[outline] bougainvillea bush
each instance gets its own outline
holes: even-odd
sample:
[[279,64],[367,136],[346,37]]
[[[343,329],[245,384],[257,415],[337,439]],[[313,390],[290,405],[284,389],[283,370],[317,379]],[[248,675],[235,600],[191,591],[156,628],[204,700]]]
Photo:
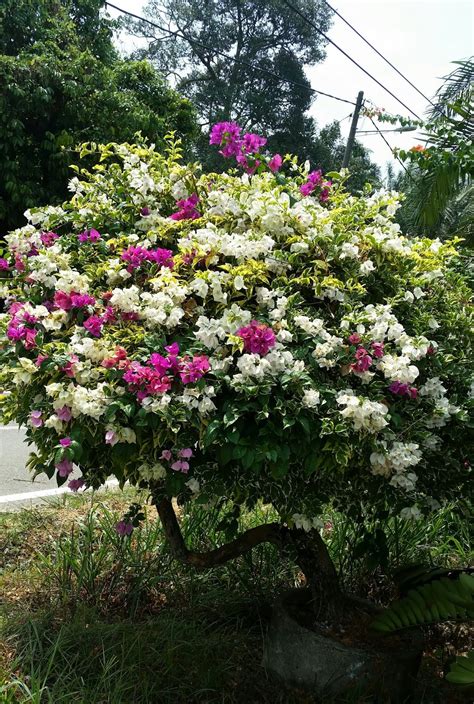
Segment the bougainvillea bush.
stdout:
[[[203,174],[197,164],[182,165],[179,146],[171,140],[164,155],[148,145],[84,145],[83,153],[97,152],[101,161],[92,173],[82,170],[70,181],[71,199],[62,206],[27,211],[28,225],[6,235],[9,249],[1,264],[8,276],[1,287],[7,310],[1,317],[1,382],[4,419],[21,422],[35,448],[30,464],[33,472],[55,476],[75,490],[83,486],[99,487],[109,475],[151,491],[157,505],[174,497],[207,505],[225,504],[232,515],[261,501],[273,505],[287,530],[318,530],[323,508],[329,504],[354,516],[378,515],[417,519],[446,502],[467,495],[471,475],[466,451],[468,408],[472,387],[469,377],[470,352],[469,290],[451,265],[456,259],[456,244],[406,237],[392,220],[398,206],[397,193],[379,191],[354,198],[344,190],[344,175],[331,174],[332,183],[292,158],[264,153],[265,140],[225,123],[214,128],[211,139],[225,157],[237,159],[235,173]],[[117,528],[125,536],[137,522],[133,508]]]

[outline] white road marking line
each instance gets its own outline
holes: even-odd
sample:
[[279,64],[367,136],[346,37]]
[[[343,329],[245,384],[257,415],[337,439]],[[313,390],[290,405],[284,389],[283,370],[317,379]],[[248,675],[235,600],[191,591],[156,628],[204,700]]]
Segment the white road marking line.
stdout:
[[[51,496],[55,496],[67,493],[73,495],[74,493],[65,486],[57,488],[41,490],[32,492],[27,492],[23,493],[0,496],[0,504],[20,501]],[[107,480],[103,486],[107,488],[110,487],[118,486],[118,480]]]

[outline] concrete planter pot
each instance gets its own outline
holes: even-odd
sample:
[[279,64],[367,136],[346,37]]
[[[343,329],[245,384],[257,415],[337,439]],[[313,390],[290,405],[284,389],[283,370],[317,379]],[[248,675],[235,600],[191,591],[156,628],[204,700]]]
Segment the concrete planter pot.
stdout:
[[[308,595],[302,590],[296,590],[299,594],[291,592],[278,600],[274,607],[269,629],[264,644],[263,664],[267,671],[278,679],[288,684],[306,689],[324,701],[328,698],[351,692],[374,697],[371,701],[387,704],[404,704],[409,701],[415,684],[423,650],[422,637],[417,633],[389,639],[390,643],[382,636],[375,636],[372,642],[362,642],[352,645],[309,626],[312,619],[308,607]],[[307,627],[304,623],[304,612],[308,612]],[[359,609],[362,602],[357,602]],[[294,617],[297,609],[298,617]]]

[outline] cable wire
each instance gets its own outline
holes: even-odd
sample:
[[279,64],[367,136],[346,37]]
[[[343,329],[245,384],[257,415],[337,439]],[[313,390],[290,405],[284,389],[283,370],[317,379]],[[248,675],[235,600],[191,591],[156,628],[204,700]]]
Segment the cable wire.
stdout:
[[328,7],[348,26],[379,56],[400,76],[414,89],[428,102],[434,107],[437,107],[429,97],[428,97],[415,85],[392,63],[375,47],[346,19],[326,0],[323,0]]
[[363,67],[343,49],[337,44],[297,7],[287,0],[283,0],[284,4],[290,9],[297,14],[310,26],[319,34],[323,37],[347,58],[376,83],[407,110],[418,119],[421,120],[419,116],[382,83]]
[[152,21],[121,8],[112,3],[106,1],[104,5],[114,9],[123,14],[148,24],[165,33],[169,36],[178,37],[201,48],[206,49],[217,55],[237,64],[243,65],[255,71],[259,71],[268,75],[280,81],[303,89],[309,92],[318,94],[348,104],[355,105],[354,101],[346,99],[315,89],[307,85],[279,75],[267,69],[255,65],[242,59],[238,59],[190,37],[182,34],[179,30],[175,31],[163,27]]
[[372,123],[376,130],[378,132],[388,148],[389,148],[392,154],[402,167],[410,179],[411,181],[415,183],[415,180],[404,164],[399,157],[395,154],[393,149],[387,140],[382,132],[377,126],[373,119],[370,116],[369,119]]

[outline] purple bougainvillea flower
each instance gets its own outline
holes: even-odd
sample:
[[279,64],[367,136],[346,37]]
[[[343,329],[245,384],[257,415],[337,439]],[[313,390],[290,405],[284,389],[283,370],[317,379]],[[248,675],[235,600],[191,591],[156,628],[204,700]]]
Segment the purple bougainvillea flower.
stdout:
[[33,410],[30,414],[30,422],[33,427],[38,428],[43,426],[42,413],[40,410]]
[[84,321],[83,326],[93,337],[100,337],[102,332],[103,322],[102,317],[94,315]]
[[66,477],[70,475],[73,470],[73,465],[71,461],[66,459],[63,459],[55,465],[57,470],[60,477]]
[[71,410],[68,406],[64,406],[56,410],[56,414],[59,419],[63,421],[68,422],[71,420],[72,416]]
[[84,487],[85,483],[84,479],[80,478],[78,479],[73,479],[69,481],[67,486],[71,491],[76,492],[80,489]]
[[121,520],[116,524],[115,529],[118,534],[119,535],[123,537],[128,536],[130,536],[133,531],[133,526],[131,522],[125,520]]

